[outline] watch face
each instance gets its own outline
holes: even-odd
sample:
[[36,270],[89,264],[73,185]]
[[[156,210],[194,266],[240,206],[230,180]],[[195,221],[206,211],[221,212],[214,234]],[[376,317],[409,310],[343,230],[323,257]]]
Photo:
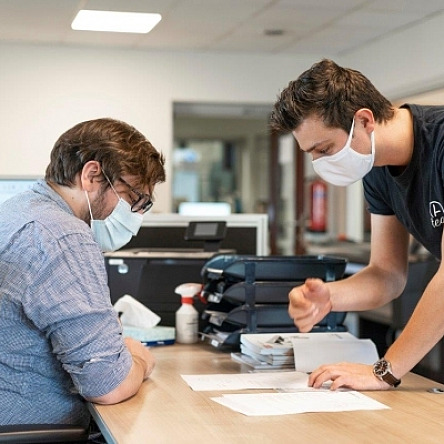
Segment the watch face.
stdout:
[[376,362],[374,366],[374,371],[375,375],[380,376],[382,376],[386,374],[389,369],[388,368],[388,362],[385,360],[380,360]]
[[375,376],[389,384],[394,387],[396,387],[402,382],[394,376],[391,371],[391,364],[383,358],[376,362],[373,366],[373,372]]

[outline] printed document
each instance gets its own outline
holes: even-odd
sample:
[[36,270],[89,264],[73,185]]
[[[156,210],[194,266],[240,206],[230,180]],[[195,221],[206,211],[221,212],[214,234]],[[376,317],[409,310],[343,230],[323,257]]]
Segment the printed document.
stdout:
[[225,391],[251,389],[270,389],[293,390],[311,390],[308,386],[308,374],[300,372],[272,372],[268,373],[249,373],[227,374],[188,375],[180,375],[194,391]]
[[214,401],[233,410],[248,416],[269,416],[304,413],[311,412],[336,412],[362,410],[369,410],[390,409],[387,406],[367,396],[355,391],[341,391],[317,390],[313,391],[292,393],[272,393],[250,394],[227,394],[220,397],[210,398]]
[[[388,409],[388,407],[359,392],[348,390],[332,391],[328,389],[330,383],[326,383],[320,390],[308,386],[308,373],[321,365],[343,361],[371,364],[379,358],[375,345],[371,340],[359,339],[348,333],[341,333],[275,334],[271,335],[261,334],[241,334],[242,353],[266,360],[294,359],[295,371],[282,371],[228,374],[182,375],[185,382],[195,391],[216,391],[255,390],[255,392],[246,394],[224,394],[210,399],[246,416],[263,416],[293,414],[309,412],[334,412],[360,410]],[[259,390],[275,390],[279,393],[258,393]]]

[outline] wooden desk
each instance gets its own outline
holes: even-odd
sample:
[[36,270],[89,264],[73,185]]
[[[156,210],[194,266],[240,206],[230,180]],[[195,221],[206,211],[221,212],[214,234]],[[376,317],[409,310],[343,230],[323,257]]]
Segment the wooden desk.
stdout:
[[193,392],[180,375],[185,374],[234,373],[240,371],[241,366],[231,360],[229,353],[223,352],[204,344],[190,345],[176,345],[152,348],[158,362],[150,380],[146,381],[137,395],[131,399],[116,405],[108,406],[90,405],[90,410],[109,443],[130,444],[156,443],[169,444],[246,444],[327,443],[356,444],[381,442],[393,444],[398,443],[442,443],[444,438],[444,394],[427,393],[428,388],[444,386],[414,374],[407,375],[398,389],[381,392],[365,392],[371,397],[389,406],[392,410],[362,411],[331,413],[313,413],[263,417],[248,417],[215,403],[210,397],[220,395],[220,392]]

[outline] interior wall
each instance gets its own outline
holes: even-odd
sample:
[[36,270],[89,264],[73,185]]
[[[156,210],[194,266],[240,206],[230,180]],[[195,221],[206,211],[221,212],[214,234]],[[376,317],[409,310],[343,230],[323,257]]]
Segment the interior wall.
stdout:
[[342,65],[351,67],[359,70],[369,78],[379,90],[389,98],[394,100],[414,94],[439,88],[444,86],[444,62],[442,46],[444,39],[444,12],[420,21],[416,26],[394,32],[370,43],[361,48],[340,55],[340,61]]
[[[0,44],[0,131],[2,136],[0,154],[0,175],[42,175],[47,164],[51,148],[59,135],[79,121],[106,116],[125,120],[143,132],[167,158],[167,172],[170,176],[171,166],[168,162],[172,149],[172,108],[174,102],[272,103],[284,87],[312,64],[328,54],[285,55],[147,52],[134,50],[19,44]],[[444,39],[444,15],[440,14],[419,23],[414,27],[388,35],[361,48],[340,55],[334,59],[341,64],[360,70],[371,79],[377,88],[391,99],[393,99],[444,86],[444,61],[441,43]],[[157,188],[155,212],[168,212],[171,208],[171,181]]]
[[78,122],[99,117],[112,117],[126,121],[144,133],[154,146],[164,153],[167,160],[167,182],[156,189],[154,212],[171,212],[171,165],[169,161],[173,142],[173,102],[261,103],[273,103],[278,93],[295,74],[303,70],[317,59],[311,56],[291,57],[238,54],[176,53],[151,52],[97,48],[11,44],[1,44],[0,49],[0,128],[2,147],[0,151],[0,175],[43,175],[52,146],[59,135]]

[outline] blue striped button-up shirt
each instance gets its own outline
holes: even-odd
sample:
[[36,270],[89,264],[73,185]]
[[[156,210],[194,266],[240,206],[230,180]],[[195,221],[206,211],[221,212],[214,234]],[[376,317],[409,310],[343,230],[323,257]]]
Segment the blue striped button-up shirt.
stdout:
[[108,393],[119,385],[129,373],[132,361],[121,335],[121,327],[111,304],[103,256],[98,245],[93,239],[91,229],[86,223],[74,216],[66,202],[44,182],[40,181],[31,190],[16,196],[0,206],[0,424],[21,423],[88,423],[89,417],[83,397],[94,397]]

